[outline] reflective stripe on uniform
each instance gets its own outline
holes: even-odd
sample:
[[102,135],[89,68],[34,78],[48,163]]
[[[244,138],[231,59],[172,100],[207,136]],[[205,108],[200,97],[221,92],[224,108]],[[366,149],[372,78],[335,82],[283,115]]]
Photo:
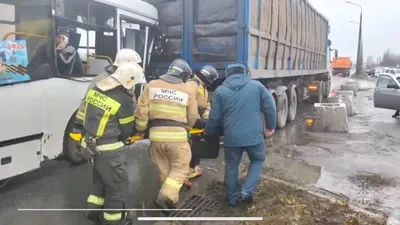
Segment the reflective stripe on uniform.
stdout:
[[130,116],[128,117],[119,119],[119,122],[121,125],[130,123],[131,122],[135,120],[135,117],[134,116]]
[[183,183],[177,181],[169,177],[167,177],[164,183],[165,184],[171,187],[172,188],[179,190],[182,187]]
[[122,213],[118,213],[112,214],[104,212],[103,215],[104,219],[108,221],[118,221],[122,219]]
[[205,93],[204,92],[204,88],[203,87],[199,87],[197,91],[199,94],[204,95]]
[[179,140],[186,141],[187,139],[187,132],[185,131],[172,131],[168,132],[164,131],[151,131],[149,135],[149,139],[152,141],[156,141],[168,139],[171,140]]
[[143,130],[147,128],[148,122],[148,120],[136,119],[135,124],[136,124],[136,128],[141,129]]
[[96,196],[91,194],[91,195],[88,196],[87,202],[95,205],[102,206],[104,205],[104,198]]
[[116,114],[119,109],[121,105],[121,104],[116,101],[113,99],[92,89],[88,93],[86,97],[86,105],[85,112],[87,112],[87,105],[89,104],[97,107],[105,111],[100,121],[96,135],[96,136],[100,137],[103,136],[104,132],[110,116]]
[[186,115],[187,108],[184,106],[173,106],[161,104],[150,104],[149,109],[150,112],[159,112],[175,114]]
[[82,120],[84,120],[85,116],[86,115],[82,112],[80,112],[78,111],[76,115],[76,118]]
[[121,142],[116,142],[116,143],[101,145],[97,146],[97,150],[100,151],[110,151],[118,149],[124,146],[125,145]]

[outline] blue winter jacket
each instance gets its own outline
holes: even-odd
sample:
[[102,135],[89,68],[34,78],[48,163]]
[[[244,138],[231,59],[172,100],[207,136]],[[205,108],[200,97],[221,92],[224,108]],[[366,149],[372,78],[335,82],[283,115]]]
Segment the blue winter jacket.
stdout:
[[226,78],[222,85],[217,88],[213,96],[210,114],[205,130],[207,134],[213,134],[220,132],[224,132],[224,145],[227,147],[243,147],[257,145],[264,141],[263,123],[261,115],[264,114],[267,129],[275,129],[276,125],[276,108],[274,99],[267,89],[259,82],[250,78],[249,76],[241,74],[232,74]]

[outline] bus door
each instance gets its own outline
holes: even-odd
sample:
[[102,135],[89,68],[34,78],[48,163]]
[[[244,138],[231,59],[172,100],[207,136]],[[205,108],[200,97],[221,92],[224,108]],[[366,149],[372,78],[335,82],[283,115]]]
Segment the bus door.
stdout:
[[[153,35],[151,22],[155,24],[157,21],[146,21],[138,14],[120,9],[117,9],[117,15],[118,37],[118,42],[119,48],[129,48],[135,50],[141,56],[142,60],[141,66],[143,67],[145,75],[149,75],[146,72],[149,65],[151,52],[154,40]],[[137,85],[135,92],[137,99],[144,88],[145,85]],[[148,80],[148,76],[146,76],[146,80]]]

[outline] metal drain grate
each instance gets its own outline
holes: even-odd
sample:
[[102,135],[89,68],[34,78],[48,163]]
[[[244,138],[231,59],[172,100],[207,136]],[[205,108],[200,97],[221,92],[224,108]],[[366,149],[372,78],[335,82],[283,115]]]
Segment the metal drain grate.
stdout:
[[216,200],[203,196],[197,195],[193,195],[185,201],[183,205],[179,208],[182,209],[193,209],[190,211],[176,211],[170,214],[169,217],[196,217],[201,216],[201,215],[204,211],[208,211],[212,210],[216,206],[218,202]]

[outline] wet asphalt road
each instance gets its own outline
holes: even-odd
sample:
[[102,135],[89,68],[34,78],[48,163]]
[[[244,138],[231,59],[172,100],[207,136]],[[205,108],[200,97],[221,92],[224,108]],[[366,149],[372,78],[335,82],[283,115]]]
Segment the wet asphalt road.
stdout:
[[[0,211],[1,225],[50,225],[54,224],[63,225],[88,225],[92,224],[84,219],[81,212],[56,211],[42,212],[22,212],[17,209],[76,209],[85,208],[85,202],[90,190],[91,176],[88,164],[73,166],[66,162],[60,161],[50,161],[43,164],[41,169],[17,177],[13,179],[0,189]],[[153,165],[149,160],[146,142],[141,142],[132,148],[129,154],[129,162],[130,182],[128,208],[145,208],[152,207],[148,204],[154,198],[159,188],[158,176]],[[206,160],[202,161],[204,176],[194,182],[194,186],[190,191],[183,194],[182,199],[192,194],[203,191],[209,182],[216,177],[219,181],[223,179],[223,160],[221,156],[216,160]],[[302,132],[296,133],[298,123],[294,123],[276,134],[269,143],[275,143],[269,152],[274,152],[275,147],[280,146],[283,150],[297,142],[308,143],[307,139]],[[320,166],[300,166],[293,168],[294,162],[290,160],[281,164],[275,163],[276,170],[317,171],[322,171]],[[273,161],[280,162],[287,157],[287,152],[279,152],[275,154],[268,153],[268,165],[274,165]],[[311,112],[311,105],[303,105],[297,120],[301,122],[302,115]],[[333,77],[332,88],[337,88],[344,82],[345,78]],[[310,179],[317,181],[321,172],[311,173],[304,172],[300,174],[310,174]]]
[[[400,163],[400,139],[399,135],[400,121],[391,117],[395,111],[373,108],[373,90],[376,80],[358,80],[361,89],[355,98],[355,116],[348,117],[350,133],[344,134],[322,133],[306,133],[300,124],[293,124],[285,129],[276,133],[268,143],[267,158],[268,165],[265,170],[265,174],[303,185],[329,191],[346,197],[354,204],[361,207],[386,213],[393,207],[400,205]],[[311,110],[303,110],[300,116],[308,115]]]

